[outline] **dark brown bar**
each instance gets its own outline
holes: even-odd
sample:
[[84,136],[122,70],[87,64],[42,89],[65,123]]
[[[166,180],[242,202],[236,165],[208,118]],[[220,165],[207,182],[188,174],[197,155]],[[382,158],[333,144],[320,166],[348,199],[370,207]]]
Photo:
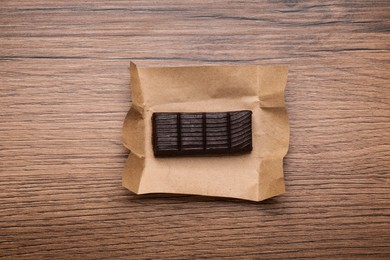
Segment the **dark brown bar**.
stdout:
[[154,153],[155,157],[190,155],[227,154],[243,153],[252,151],[252,112],[247,109],[242,111],[220,112],[194,113],[173,113],[171,112],[153,113],[152,118],[152,123],[153,131],[152,138]]

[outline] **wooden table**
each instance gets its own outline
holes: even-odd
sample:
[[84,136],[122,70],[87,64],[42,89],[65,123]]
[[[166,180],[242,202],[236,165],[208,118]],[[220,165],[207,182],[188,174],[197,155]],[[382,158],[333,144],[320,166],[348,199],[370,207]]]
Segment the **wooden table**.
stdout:
[[[138,259],[222,257],[239,258],[344,258],[357,259],[390,258],[390,4],[388,0],[371,2],[367,1],[202,1],[84,1],[2,0],[0,6],[0,255],[10,259],[19,258],[117,258]],[[144,66],[271,64],[290,64],[286,97],[291,129],[291,144],[285,163],[286,194],[260,203],[231,199],[178,195],[133,195],[121,186],[121,175],[128,152],[121,143],[122,122],[130,106],[129,60]]]

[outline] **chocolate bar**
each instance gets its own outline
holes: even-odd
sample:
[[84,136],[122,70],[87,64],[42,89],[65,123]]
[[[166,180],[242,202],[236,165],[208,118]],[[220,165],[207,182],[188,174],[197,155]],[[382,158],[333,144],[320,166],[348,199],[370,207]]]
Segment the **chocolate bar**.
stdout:
[[191,155],[226,154],[244,153],[252,151],[252,112],[247,109],[242,111],[220,112],[186,113],[178,113],[166,112],[153,113],[152,118],[152,125],[153,129],[152,138],[154,153],[156,157],[170,156]]

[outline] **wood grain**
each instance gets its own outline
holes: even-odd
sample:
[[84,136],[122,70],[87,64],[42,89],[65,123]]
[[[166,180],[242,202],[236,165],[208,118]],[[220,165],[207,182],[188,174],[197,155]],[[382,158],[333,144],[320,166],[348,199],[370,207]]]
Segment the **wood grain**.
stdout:
[[[307,258],[390,259],[390,1],[224,1],[220,0],[194,1],[84,1],[2,0],[0,6],[0,255],[7,259],[68,258],[196,258]],[[121,125],[130,105],[129,80],[129,60],[145,66],[167,66],[225,64],[290,64],[286,99],[291,129],[290,150],[285,160],[286,194],[262,203],[255,203],[231,199],[176,195],[154,195],[136,196],[121,187],[121,175],[128,152],[121,144]]]

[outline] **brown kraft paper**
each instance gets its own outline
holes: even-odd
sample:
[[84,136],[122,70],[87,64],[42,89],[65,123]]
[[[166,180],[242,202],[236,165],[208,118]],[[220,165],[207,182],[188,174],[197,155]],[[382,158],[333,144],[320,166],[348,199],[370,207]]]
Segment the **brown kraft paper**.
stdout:
[[[287,80],[287,66],[210,66],[138,68],[134,63],[130,63],[132,106],[125,119],[123,127],[123,143],[131,151],[126,163],[123,178],[123,186],[136,194],[155,193],[174,193],[229,197],[260,201],[284,193],[285,189],[283,173],[283,158],[287,153],[289,141],[289,126],[284,100],[284,92]],[[252,135],[253,149],[251,153],[236,155],[170,157],[162,158],[154,158],[152,143],[152,112],[224,112],[237,110],[252,110]]]

